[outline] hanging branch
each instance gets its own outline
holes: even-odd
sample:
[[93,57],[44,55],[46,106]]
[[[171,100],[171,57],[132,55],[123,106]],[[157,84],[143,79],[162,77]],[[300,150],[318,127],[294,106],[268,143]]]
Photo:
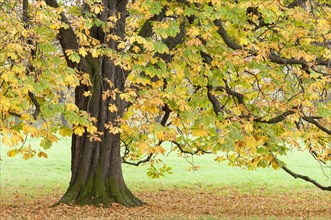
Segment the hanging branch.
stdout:
[[[128,148],[128,147],[132,142],[132,141],[127,144],[124,141],[125,147],[125,153],[122,157],[122,163],[129,164],[129,165],[138,166],[143,163],[149,162],[152,157],[155,154],[151,153],[144,159],[137,162],[131,162],[126,160],[125,157],[126,156],[128,155],[130,151]],[[160,123],[163,127],[165,127],[168,120],[170,116],[171,110],[167,104],[163,107],[163,111],[165,112],[162,119]],[[161,146],[160,145],[164,142],[161,140],[160,140],[157,145]]]
[[[218,19],[214,21],[215,26],[219,27],[218,28],[218,32],[227,46],[232,49],[235,50],[240,50],[244,49],[243,47],[230,36],[224,27],[221,20]],[[296,59],[292,58],[288,59],[275,54],[269,53],[268,58],[271,62],[279,64],[292,64],[309,65],[310,67],[309,62],[308,62],[303,59]],[[317,65],[322,65],[327,67],[331,67],[331,60],[326,60],[321,58],[317,58],[315,61],[316,66]],[[253,56],[258,55],[253,51],[249,51]]]
[[205,154],[210,154],[213,152],[206,151],[201,148],[200,147],[193,152],[185,150],[184,149],[182,145],[182,144],[179,143],[175,141],[171,141],[172,143],[176,145],[181,153],[192,155],[192,156],[198,154],[200,152],[204,153]]
[[309,176],[305,176],[294,172],[281,163],[277,157],[274,154],[269,147],[265,145],[269,150],[270,155],[272,156],[274,161],[278,164],[277,165],[281,168],[287,173],[296,179],[299,179],[297,178],[304,180],[313,184],[319,188],[323,190],[330,191],[331,191],[331,185],[329,186],[324,186],[319,183],[315,180],[310,178]]
[[298,174],[289,169],[285,166],[281,166],[282,169],[286,172],[292,176],[296,179],[298,178],[304,180],[313,184],[319,188],[323,190],[330,191],[331,191],[331,186],[324,186],[319,183],[315,180],[311,179],[309,176],[305,176],[300,174]]
[[[28,7],[29,7],[28,2],[28,0],[23,0],[23,21],[24,27],[25,29],[29,29],[29,23],[30,23]],[[32,102],[35,106],[36,109],[35,110],[33,114],[32,114],[34,119],[36,120],[37,119],[40,112],[40,105],[37,100],[33,92],[29,91],[28,90],[28,94]],[[33,66],[30,63],[27,69],[27,75],[35,70]],[[36,49],[31,49],[31,51],[30,51],[32,59],[36,58]],[[33,46],[34,42],[33,43],[32,39],[28,39],[27,42],[28,44]]]
[[300,117],[307,122],[308,122],[315,125],[317,127],[324,132],[330,135],[331,135],[331,130],[326,128],[326,127],[323,126],[312,117],[311,117],[303,116],[305,117]]
[[149,162],[153,155],[153,153],[150,153],[148,157],[135,163],[134,162],[126,161],[122,156],[122,163],[123,163],[135,166],[139,166],[140,164]]
[[[268,120],[262,119],[266,116],[262,117],[255,116],[251,113],[246,114],[248,115],[242,115],[238,117],[242,118],[253,119],[254,122],[264,123],[271,124],[275,124],[280,122],[284,120],[290,115],[294,114],[296,109],[294,106],[293,110],[289,110],[282,113]],[[239,104],[243,104],[245,107],[244,98],[243,94],[237,92],[228,87],[219,86],[214,88],[215,91],[226,91],[227,94],[237,98]],[[207,86],[208,92],[207,94],[210,102],[212,103],[215,114],[218,115],[224,107],[220,105],[219,101],[217,100],[216,96],[211,93],[212,88],[209,84],[209,86]],[[247,107],[246,110],[248,111]]]

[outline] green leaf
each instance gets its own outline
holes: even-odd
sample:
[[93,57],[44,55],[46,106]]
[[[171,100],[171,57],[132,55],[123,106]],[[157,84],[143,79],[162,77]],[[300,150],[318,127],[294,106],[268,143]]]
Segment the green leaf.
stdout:
[[160,13],[162,10],[163,6],[158,2],[154,1],[151,1],[147,3],[148,8],[149,6],[149,11],[152,15],[156,15]]
[[80,57],[79,53],[74,52],[72,53],[67,57],[73,62],[79,63],[80,61]]

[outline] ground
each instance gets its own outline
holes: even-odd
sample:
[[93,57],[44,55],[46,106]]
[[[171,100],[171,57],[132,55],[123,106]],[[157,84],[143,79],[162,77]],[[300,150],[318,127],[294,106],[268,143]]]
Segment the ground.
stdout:
[[228,218],[233,219],[257,219],[261,218],[276,219],[284,218],[295,219],[331,219],[331,194],[315,189],[307,189],[300,191],[287,192],[281,193],[273,193],[268,189],[260,189],[247,193],[242,193],[239,189],[228,187],[206,189],[195,186],[190,188],[170,189],[165,189],[142,191],[138,192],[137,196],[147,202],[146,206],[135,208],[126,208],[120,205],[114,204],[109,208],[97,208],[90,206],[78,207],[74,207],[66,205],[61,205],[54,208],[49,208],[61,195],[60,190],[55,190],[48,195],[32,198],[27,195],[17,194],[11,200],[3,201],[0,209],[1,219],[111,219],[198,219],[224,219]]
[[[107,219],[111,220],[132,219],[171,219],[175,220],[190,219],[297,219],[331,219],[331,192],[322,191],[311,184],[301,180],[295,179],[281,170],[261,169],[250,171],[236,167],[229,167],[226,162],[218,163],[214,161],[214,156],[208,155],[194,158],[194,164],[201,168],[192,172],[191,166],[185,159],[178,157],[175,152],[161,158],[168,166],[172,167],[173,174],[159,179],[151,179],[146,174],[148,167],[147,165],[137,167],[123,165],[124,176],[128,186],[136,196],[149,204],[142,207],[129,209],[115,204],[109,208],[58,206],[54,208],[48,208],[61,198],[67,187],[70,179],[70,139],[62,139],[47,151],[48,159],[35,157],[26,161],[19,155],[10,159],[6,154],[9,148],[0,144],[1,157],[0,164],[0,220],[15,219],[54,219],[58,220],[67,219]],[[287,165],[296,172],[307,175],[325,185],[331,185],[331,169],[323,168],[308,154],[304,152],[294,151],[287,156],[283,158]],[[31,146],[38,146],[37,142],[28,140]]]

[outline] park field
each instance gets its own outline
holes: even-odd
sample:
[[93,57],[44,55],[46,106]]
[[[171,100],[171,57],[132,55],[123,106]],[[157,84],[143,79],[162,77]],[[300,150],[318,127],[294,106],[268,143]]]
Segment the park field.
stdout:
[[[320,190],[314,186],[302,180],[294,179],[282,170],[262,169],[250,171],[236,167],[229,167],[225,162],[219,163],[214,161],[214,156],[209,155],[197,156],[188,160],[200,169],[193,171],[190,163],[173,152],[166,156],[160,156],[164,163],[172,168],[173,173],[159,179],[151,179],[146,174],[148,165],[135,167],[123,164],[123,170],[127,184],[136,195],[148,204],[144,206],[130,209],[114,204],[110,208],[80,207],[74,207],[63,205],[52,208],[48,207],[56,202],[66,190],[70,177],[70,139],[62,139],[47,151],[48,159],[34,157],[26,161],[18,155],[10,159],[6,154],[8,147],[1,145],[1,196],[0,219],[230,219],[277,219],[281,218],[292,219],[331,219],[331,193]],[[331,185],[331,169],[322,170],[319,164],[308,154],[303,152],[294,151],[287,156],[282,158],[290,169],[300,174],[307,175],[325,185]],[[37,145],[37,142],[29,141],[32,146]]]

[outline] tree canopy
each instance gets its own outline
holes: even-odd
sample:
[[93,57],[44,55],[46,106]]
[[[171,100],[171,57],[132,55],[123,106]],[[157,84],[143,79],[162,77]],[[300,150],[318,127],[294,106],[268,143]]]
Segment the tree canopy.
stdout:
[[[178,151],[180,155],[192,155],[215,154],[215,161],[228,161],[229,165],[252,168],[265,167],[282,168],[291,175],[311,182],[323,189],[331,190],[331,186],[323,186],[308,177],[294,173],[277,157],[295,149],[308,152],[319,162],[327,164],[331,159],[331,6],[327,0],[229,1],[207,0],[151,0],[113,1],[89,0],[83,2],[47,0],[43,1],[0,1],[0,106],[2,142],[10,147],[8,157],[21,153],[26,160],[34,156],[47,157],[45,150],[61,136],[86,135],[91,142],[103,142],[104,131],[100,129],[99,118],[94,115],[92,106],[96,105],[95,100],[107,102],[107,109],[114,116],[103,124],[107,132],[120,135],[122,154],[122,162],[134,165],[149,162],[148,176],[159,177],[170,171],[170,167],[156,165],[161,162],[154,156],[171,151]],[[102,67],[111,62],[116,69],[116,78],[104,77]],[[24,144],[27,138],[40,138],[40,147]],[[171,149],[164,147],[163,143],[171,143]],[[117,80],[124,80],[123,86],[118,86]],[[77,97],[83,97],[79,103]]]

